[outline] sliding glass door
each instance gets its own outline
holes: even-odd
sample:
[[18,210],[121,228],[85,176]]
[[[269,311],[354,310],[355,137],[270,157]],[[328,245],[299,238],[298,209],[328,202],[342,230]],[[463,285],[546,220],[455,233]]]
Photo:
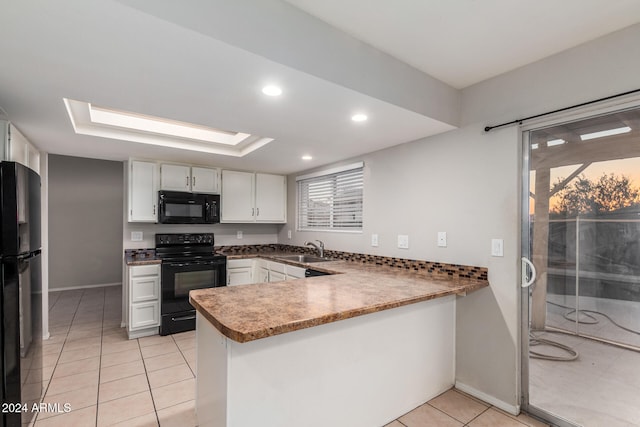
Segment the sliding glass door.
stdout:
[[561,425],[607,426],[640,425],[640,108],[629,109],[528,131],[524,134],[525,171],[524,182],[522,256],[533,263],[533,269],[523,264],[524,282],[535,272],[534,284],[523,289],[522,300],[524,344],[523,342],[523,408]]

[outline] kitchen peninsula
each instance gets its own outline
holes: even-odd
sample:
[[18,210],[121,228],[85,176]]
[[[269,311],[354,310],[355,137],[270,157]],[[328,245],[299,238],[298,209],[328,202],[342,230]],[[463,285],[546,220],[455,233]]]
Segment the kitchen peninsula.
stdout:
[[485,277],[471,277],[459,266],[462,273],[440,275],[398,268],[344,261],[331,261],[312,265],[336,274],[278,282],[198,290],[190,292],[190,301],[197,309],[197,368],[196,409],[200,426],[325,426],[329,425],[360,426],[383,425],[451,387],[454,383],[455,367],[455,297],[489,285]]

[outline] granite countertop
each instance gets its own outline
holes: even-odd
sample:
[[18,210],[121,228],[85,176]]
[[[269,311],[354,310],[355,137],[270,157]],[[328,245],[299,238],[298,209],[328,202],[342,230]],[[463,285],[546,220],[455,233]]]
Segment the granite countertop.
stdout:
[[440,278],[423,273],[406,271],[396,268],[345,261],[333,261],[307,264],[277,259],[278,254],[245,254],[228,256],[228,259],[251,258],[262,258],[293,265],[334,273],[330,275],[275,282],[195,290],[190,292],[190,302],[209,322],[227,337],[241,343],[371,313],[454,294],[461,295],[490,285],[487,280],[460,278]]
[[155,249],[125,249],[125,261],[126,265],[131,266],[139,265],[160,264],[162,259],[156,258]]

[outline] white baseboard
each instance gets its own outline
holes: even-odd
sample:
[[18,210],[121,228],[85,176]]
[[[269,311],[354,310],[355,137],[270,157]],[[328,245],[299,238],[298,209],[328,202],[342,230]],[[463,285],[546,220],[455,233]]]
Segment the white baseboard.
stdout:
[[516,416],[520,414],[520,405],[512,405],[505,402],[485,393],[474,388],[466,384],[456,381],[455,384],[455,388],[481,400],[494,406],[504,411]]
[[49,288],[49,292],[53,292],[73,290],[83,289],[87,289],[103,287],[122,286],[122,282],[118,282],[116,283],[96,284],[67,287],[55,288]]

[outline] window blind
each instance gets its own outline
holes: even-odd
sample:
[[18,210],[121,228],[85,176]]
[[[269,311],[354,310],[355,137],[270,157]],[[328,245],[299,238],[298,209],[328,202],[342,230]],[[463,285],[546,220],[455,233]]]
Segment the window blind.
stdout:
[[358,163],[357,167],[336,171],[326,174],[317,174],[307,177],[300,177],[297,182],[298,190],[298,230],[353,231],[362,231],[363,185],[363,163]]

